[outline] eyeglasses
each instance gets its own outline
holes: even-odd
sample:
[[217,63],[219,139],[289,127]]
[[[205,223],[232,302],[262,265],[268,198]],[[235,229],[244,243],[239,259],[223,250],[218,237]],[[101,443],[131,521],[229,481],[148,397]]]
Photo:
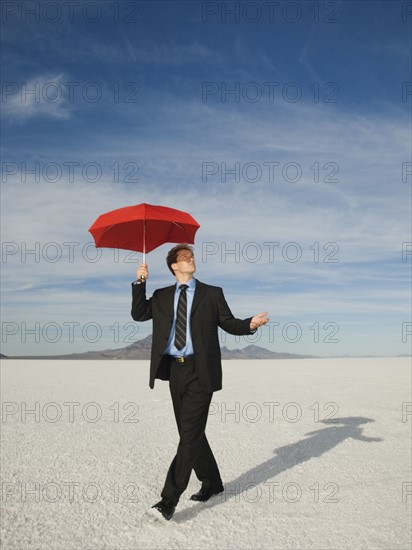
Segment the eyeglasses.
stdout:
[[180,255],[177,259],[177,262],[184,261],[190,261],[188,260],[194,259],[194,255],[189,253],[187,254]]

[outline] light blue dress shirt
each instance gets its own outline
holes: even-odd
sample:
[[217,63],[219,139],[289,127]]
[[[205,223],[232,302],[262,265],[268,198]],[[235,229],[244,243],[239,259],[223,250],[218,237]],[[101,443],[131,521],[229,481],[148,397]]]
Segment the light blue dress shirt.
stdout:
[[186,337],[186,345],[180,350],[177,349],[174,344],[178,300],[181,291],[179,287],[182,283],[177,282],[174,299],[174,315],[172,327],[168,342],[164,353],[173,356],[191,355],[194,353],[192,340],[190,326],[190,318],[196,284],[196,279],[194,278],[187,282],[188,288],[186,289],[187,301],[187,314]]

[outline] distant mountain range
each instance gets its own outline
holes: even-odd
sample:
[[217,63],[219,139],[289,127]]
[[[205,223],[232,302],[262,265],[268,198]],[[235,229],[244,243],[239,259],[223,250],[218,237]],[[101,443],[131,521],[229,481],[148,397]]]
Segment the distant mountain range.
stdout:
[[[44,359],[99,360],[146,360],[150,359],[150,355],[152,342],[152,335],[148,336],[123,348],[98,351],[93,351],[63,355],[31,356],[17,356],[9,357],[1,355],[2,358],[15,359]],[[242,349],[229,350],[226,346],[221,347],[222,359],[273,359],[316,358],[316,356],[274,352],[252,344]]]
[[[152,334],[123,348],[59,355],[23,356],[7,356],[0,353],[0,358],[9,359],[42,359],[99,360],[146,360],[150,359],[150,355],[152,342]],[[241,349],[236,349],[230,350],[225,346],[221,347],[222,359],[243,359],[247,360],[272,359],[293,359],[318,358],[318,356],[302,354],[295,354],[274,352],[253,344]],[[330,359],[337,358],[353,358],[357,357],[368,358],[374,358],[381,357],[374,355],[355,356],[345,355],[328,356]],[[403,354],[396,357],[412,357],[407,354]]]

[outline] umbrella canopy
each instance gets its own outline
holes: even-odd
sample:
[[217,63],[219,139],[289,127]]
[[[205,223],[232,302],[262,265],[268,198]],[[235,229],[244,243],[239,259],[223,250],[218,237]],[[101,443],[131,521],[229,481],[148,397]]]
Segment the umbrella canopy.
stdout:
[[192,216],[182,211],[167,207],[143,203],[137,205],[125,207],[108,212],[99,216],[89,229],[94,239],[96,247],[104,247],[137,251],[145,253],[153,250],[162,244],[169,242],[174,243],[183,242],[194,243],[194,237],[197,230],[200,226]]

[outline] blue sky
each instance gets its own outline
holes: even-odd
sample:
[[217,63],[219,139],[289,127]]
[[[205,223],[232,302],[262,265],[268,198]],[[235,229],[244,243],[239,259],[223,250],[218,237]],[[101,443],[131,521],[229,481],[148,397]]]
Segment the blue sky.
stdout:
[[[152,332],[150,323],[136,324],[130,318],[130,285],[142,255],[101,249],[98,258],[87,229],[99,214],[119,207],[144,202],[188,210],[200,224],[195,243],[198,279],[222,287],[234,314],[240,318],[268,310],[272,322],[253,338],[221,337],[229,349],[254,343],[276,351],[321,355],[394,355],[410,353],[412,337],[411,310],[411,37],[412,7],[409,2],[195,2],[67,2],[2,2],[2,350],[6,355],[53,354],[121,347]],[[171,244],[150,253],[148,292],[174,282],[163,261]]]

